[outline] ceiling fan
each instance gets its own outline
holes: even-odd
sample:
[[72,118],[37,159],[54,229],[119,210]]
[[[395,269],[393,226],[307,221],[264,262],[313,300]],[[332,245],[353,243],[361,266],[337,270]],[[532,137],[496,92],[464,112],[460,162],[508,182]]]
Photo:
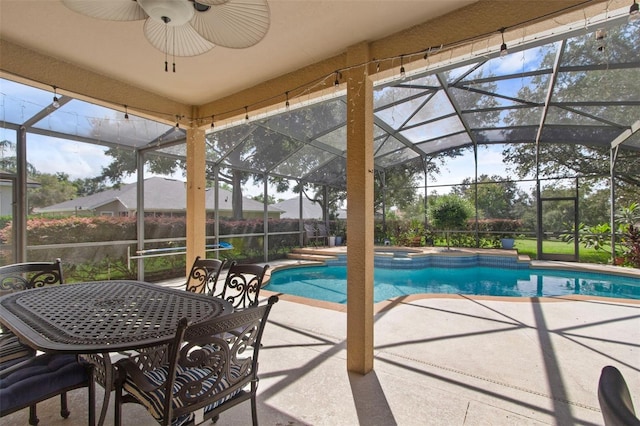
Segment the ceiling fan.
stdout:
[[[90,0],[62,0],[63,4],[74,11],[93,18],[117,21],[145,20],[143,31],[148,41],[156,48],[165,54],[165,71],[168,71],[167,55],[178,56],[196,56],[207,52],[217,45],[237,49],[250,47],[262,40],[269,29],[270,17],[269,7],[266,0]],[[172,70],[175,72],[175,59]]]

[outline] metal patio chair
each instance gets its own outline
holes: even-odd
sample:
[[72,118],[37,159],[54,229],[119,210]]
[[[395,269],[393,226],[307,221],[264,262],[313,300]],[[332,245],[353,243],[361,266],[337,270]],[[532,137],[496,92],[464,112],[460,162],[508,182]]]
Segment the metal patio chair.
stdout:
[[116,402],[115,425],[121,424],[121,408],[123,403],[132,402],[142,404],[161,425],[198,424],[208,419],[217,420],[220,413],[246,400],[250,400],[253,426],[258,424],[256,398],[258,382],[258,358],[262,336],[272,305],[279,300],[273,295],[267,303],[245,309],[202,323],[188,325],[185,317],[181,320],[174,339],[171,343],[152,348],[142,349],[138,355],[119,361],[116,365],[119,372],[119,379],[116,388]]
[[620,371],[615,366],[605,366],[601,372],[598,387],[598,398],[604,421],[605,426],[640,426],[640,419],[636,416],[633,404],[629,390],[625,380]]
[[[63,283],[63,276],[60,258],[52,262],[33,262],[12,264],[0,267],[0,295],[7,294],[28,289],[43,287],[49,285],[57,285]],[[36,351],[32,348],[22,344],[14,334],[0,325],[0,366],[7,362],[34,356]]]
[[[79,363],[74,355],[56,354],[43,354],[37,355],[34,349],[21,343],[16,335],[8,330],[3,329],[0,335],[0,418],[29,406],[29,424],[36,425],[39,421],[36,407],[38,402],[60,395],[61,415],[64,419],[70,415],[67,405],[66,393],[71,390],[89,386],[88,376],[85,366]],[[60,258],[52,262],[34,262],[14,264],[0,267],[0,294],[6,294],[24,290],[63,284],[63,276]]]
[[317,234],[315,226],[311,223],[306,223],[304,224],[305,236],[305,242],[307,245],[312,244],[314,247],[317,246],[317,241],[319,238]]

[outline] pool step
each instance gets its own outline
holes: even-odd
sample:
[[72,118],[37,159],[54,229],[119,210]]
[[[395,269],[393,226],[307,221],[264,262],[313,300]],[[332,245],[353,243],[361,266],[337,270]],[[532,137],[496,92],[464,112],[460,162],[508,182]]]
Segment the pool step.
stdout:
[[327,253],[322,253],[312,248],[298,248],[300,249],[295,249],[291,252],[287,254],[287,258],[297,260],[322,261],[338,259],[335,255]]

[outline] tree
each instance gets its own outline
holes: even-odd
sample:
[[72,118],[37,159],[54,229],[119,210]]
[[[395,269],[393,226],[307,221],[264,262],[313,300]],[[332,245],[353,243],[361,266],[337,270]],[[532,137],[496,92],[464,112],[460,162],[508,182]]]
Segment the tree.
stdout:
[[76,197],[76,188],[70,180],[67,174],[60,172],[56,174],[39,173],[31,178],[40,183],[37,187],[29,190],[28,198],[30,212],[33,208],[44,207],[72,199]]
[[[16,149],[15,144],[8,140],[2,140],[0,143],[0,169],[6,171],[15,173],[17,169],[17,164]],[[28,162],[26,166],[28,176],[34,176],[37,172],[33,165]]]
[[[27,162],[27,178],[38,184],[28,190],[29,213],[35,208],[44,207],[72,199],[77,196],[77,188],[73,183],[69,181],[69,175],[65,173],[59,172],[55,174],[41,173],[37,171],[33,165]],[[17,169],[17,159],[15,155],[8,155],[1,158],[0,163],[0,168],[8,172],[15,173]],[[6,139],[0,142],[0,148],[3,153],[6,152],[15,154],[15,145]]]
[[[122,183],[123,178],[134,175],[137,171],[137,162],[136,151],[119,147],[114,147],[105,151],[106,155],[110,156],[114,159],[107,167],[103,167],[100,176],[96,179],[103,180],[107,180],[117,186]],[[158,155],[148,154],[145,158],[148,171],[152,173],[169,175],[173,174],[182,169],[183,170],[184,161],[169,157]]]
[[464,200],[456,195],[448,194],[437,197],[431,210],[430,214],[433,224],[437,229],[441,229],[445,231],[447,249],[449,249],[449,235],[451,230],[460,229],[464,227],[467,221],[472,214],[473,210],[471,206]]
[[[294,192],[302,191],[303,196],[314,203],[317,203],[321,206],[323,214],[323,220],[333,220],[337,219],[337,212],[346,199],[346,191],[342,190],[338,188],[328,187],[326,191],[327,199],[325,202],[324,195],[325,191],[323,186],[310,184],[308,189],[306,189],[306,185],[296,185]],[[328,217],[325,217],[325,204],[327,203]]]
[[[496,175],[490,176],[484,174],[478,177],[477,194],[477,206],[480,218],[505,219],[516,219],[514,208],[519,194],[516,183],[500,176]],[[471,204],[475,204],[476,193],[475,186],[471,178],[465,178],[461,185],[452,189],[452,193],[461,197]]]
[[106,190],[108,188],[104,180],[99,176],[98,177],[81,179],[75,179],[72,183],[76,189],[76,197],[84,197],[99,192]]
[[[251,198],[256,201],[263,203],[265,198],[264,199],[264,194],[261,193],[252,197]],[[275,197],[275,196],[270,194],[268,197],[267,202],[268,205],[270,205],[274,204],[278,202]]]

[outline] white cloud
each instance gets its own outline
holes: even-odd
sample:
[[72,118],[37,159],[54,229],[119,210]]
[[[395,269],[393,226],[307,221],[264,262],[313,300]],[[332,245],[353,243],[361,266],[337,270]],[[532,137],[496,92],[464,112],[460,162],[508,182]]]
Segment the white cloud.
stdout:
[[70,141],[33,134],[29,134],[27,140],[27,161],[40,172],[53,173],[61,172],[67,174],[71,180],[82,178],[88,178],[100,175],[102,168],[110,163],[112,158],[104,153],[107,148],[102,146]]

